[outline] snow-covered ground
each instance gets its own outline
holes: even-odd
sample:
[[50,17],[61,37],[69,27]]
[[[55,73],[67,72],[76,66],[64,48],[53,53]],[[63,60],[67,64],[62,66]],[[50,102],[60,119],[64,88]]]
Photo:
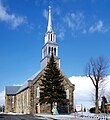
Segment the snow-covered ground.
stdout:
[[46,118],[51,118],[59,120],[106,120],[107,117],[107,120],[110,120],[110,114],[100,114],[96,115],[98,114],[94,114],[87,112],[83,112],[85,113],[74,113],[67,115],[57,115],[43,114],[35,114],[35,117],[37,115],[42,116]]
[[[58,115],[44,114],[34,114],[34,116],[35,118],[40,117],[43,119],[48,120],[56,119],[57,120],[110,120],[110,114],[97,114],[99,115],[87,112],[82,112],[84,113],[80,112],[82,113],[79,112],[77,113],[72,113],[68,115]],[[17,116],[15,115],[21,115],[21,116],[25,114],[11,113],[7,113],[9,114]],[[1,114],[6,114],[4,113],[0,113]]]
[[99,114],[92,113],[88,112],[84,112],[82,113],[78,113],[77,117],[78,116],[81,117],[82,116],[84,118],[88,118],[92,119],[96,120],[94,119],[99,120],[97,119],[103,120],[101,119],[105,120],[106,118],[110,119],[110,114],[103,113]]

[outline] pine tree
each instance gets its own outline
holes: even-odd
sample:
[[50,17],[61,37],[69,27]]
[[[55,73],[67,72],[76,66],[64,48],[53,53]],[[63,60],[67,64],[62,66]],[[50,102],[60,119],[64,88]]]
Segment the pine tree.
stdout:
[[53,108],[52,104],[56,102],[61,105],[66,104],[66,93],[64,87],[64,85],[62,83],[64,78],[61,73],[54,58],[53,52],[51,56],[51,57],[44,72],[43,77],[41,80],[40,96],[40,103],[47,103],[51,105],[51,109],[52,111],[52,106]]

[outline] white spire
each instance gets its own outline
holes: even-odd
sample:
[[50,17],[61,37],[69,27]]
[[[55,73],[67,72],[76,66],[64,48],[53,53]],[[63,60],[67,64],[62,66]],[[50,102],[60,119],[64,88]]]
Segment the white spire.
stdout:
[[51,10],[51,6],[49,6],[49,13],[48,22],[47,33],[48,31],[51,32],[52,30],[52,23]]

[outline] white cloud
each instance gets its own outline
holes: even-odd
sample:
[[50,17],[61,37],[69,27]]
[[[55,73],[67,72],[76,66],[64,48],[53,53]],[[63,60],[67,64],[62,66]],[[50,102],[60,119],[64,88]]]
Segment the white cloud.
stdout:
[[89,29],[90,32],[94,32],[98,31],[98,32],[102,31],[104,26],[102,21],[100,19],[99,21],[94,24],[96,25],[91,26]]
[[93,103],[91,101],[90,92],[93,86],[91,80],[85,76],[84,77],[80,76],[73,76],[68,79],[71,81],[74,85],[75,83],[74,99],[75,97],[75,104],[82,104],[84,106],[89,108],[89,107],[93,106]]
[[94,22],[96,23],[89,28],[89,32],[93,33],[96,32],[107,32],[108,30],[109,29],[105,27],[103,21],[101,20],[97,21],[99,22]]
[[65,39],[64,38],[64,32],[62,31],[60,31],[58,35],[58,38],[61,40]]
[[83,14],[80,12],[76,12],[78,13],[71,12],[73,13],[68,13],[64,18],[64,22],[66,23],[69,28],[75,31],[80,31],[78,30],[83,31],[84,27],[85,27],[85,23],[84,18],[85,18]]
[[[61,24],[57,24],[57,29],[56,27],[57,35],[57,36],[59,40],[63,40],[65,35],[65,29],[64,28]],[[60,28],[60,29],[59,30],[59,28]]]
[[55,13],[56,15],[60,15],[61,13],[61,12],[60,8],[56,7],[55,9]]
[[5,92],[3,91],[1,92],[0,93],[0,106],[4,105],[5,97]]
[[45,9],[44,8],[43,14],[44,18],[48,19],[48,11]]
[[[80,91],[90,89],[88,88],[92,87],[92,83],[90,79],[88,77],[84,76],[83,77],[81,76],[73,76],[68,79],[71,81],[74,85],[75,83],[75,90],[78,91],[76,90]],[[85,85],[85,83],[86,83],[86,84]]]
[[24,84],[13,84],[13,86],[22,86]]
[[15,28],[26,22],[26,17],[23,17],[17,16],[14,14],[9,14],[7,11],[7,10],[3,5],[1,1],[0,2],[0,21],[6,22],[6,23],[10,24],[12,28]]
[[[91,91],[93,91],[94,87],[91,80],[89,80],[91,79],[85,76],[81,77],[83,76],[73,76],[68,79],[71,81],[74,85],[75,83],[74,99],[75,97],[75,104],[81,104],[86,107],[91,108],[89,107],[94,106],[94,103],[92,101],[93,97],[92,99],[93,96],[91,95]],[[106,89],[109,90],[110,90],[110,85],[109,87],[110,81],[110,76],[108,76],[108,78],[107,82],[108,82],[106,86]]]
[[[110,29],[109,25],[108,27],[106,26],[105,25],[102,19],[101,21],[100,18],[97,22],[96,20],[92,26],[88,21],[85,20],[87,19],[85,15],[81,12],[70,12],[72,13],[67,13],[63,19],[64,23],[66,23],[66,24],[68,27],[69,28],[74,32],[79,32],[85,34],[89,32],[90,33],[99,32],[104,33],[109,31]],[[90,20],[92,17],[91,15],[91,17]]]

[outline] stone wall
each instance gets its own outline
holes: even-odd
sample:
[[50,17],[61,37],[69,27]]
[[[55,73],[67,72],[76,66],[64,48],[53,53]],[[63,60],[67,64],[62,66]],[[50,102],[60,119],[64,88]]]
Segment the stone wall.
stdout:
[[12,112],[12,96],[5,95],[5,111],[6,113],[11,112]]
[[29,88],[27,88],[27,89],[16,95],[16,111],[17,113],[21,113],[30,114],[30,95]]
[[[5,112],[14,112],[19,113],[32,114],[37,112],[38,113],[48,113],[52,112],[50,111],[51,107],[50,109],[50,104],[41,104],[40,106],[39,101],[39,97],[41,96],[37,97],[37,88],[38,86],[40,91],[40,80],[42,76],[43,72],[43,70],[33,81],[29,80],[28,83],[28,88],[25,89],[19,93],[14,96],[12,95],[13,96],[9,95],[11,96],[6,95],[5,98]],[[68,105],[69,107],[68,112],[72,112],[73,111],[74,99],[73,97],[74,87],[69,81],[65,76],[63,83],[62,83],[64,86],[66,91],[68,88],[69,92],[69,98],[68,102],[69,101]],[[14,97],[14,101],[13,103],[13,99]]]
[[16,112],[16,96],[12,95],[5,95],[5,112],[7,113],[12,112]]
[[[40,84],[40,80],[42,76],[41,75],[38,79],[37,77],[35,81],[34,79],[34,109],[35,111],[32,112],[37,113],[35,112],[41,113],[51,113],[50,108],[51,110],[50,105],[51,104],[43,104],[39,105],[39,98],[35,97],[37,96],[37,92],[36,91],[37,87],[41,87],[38,85]],[[68,102],[69,106],[69,110],[68,108],[69,111],[67,112],[73,112],[73,107],[74,103],[73,94],[75,87],[74,89],[74,84],[73,86],[65,76],[64,79],[64,80],[62,84],[64,85],[66,91],[67,88],[69,91],[69,104]],[[37,108],[39,110],[36,110]]]
[[44,103],[46,104],[41,104],[40,107],[40,113],[51,113],[51,109],[50,104],[48,104]]

